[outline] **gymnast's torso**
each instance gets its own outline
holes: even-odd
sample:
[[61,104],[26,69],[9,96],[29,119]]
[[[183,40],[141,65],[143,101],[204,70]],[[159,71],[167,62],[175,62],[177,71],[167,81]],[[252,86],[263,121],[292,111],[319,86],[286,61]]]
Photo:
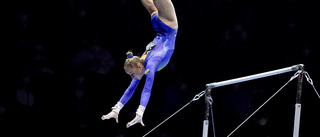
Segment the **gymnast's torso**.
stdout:
[[146,51],[148,55],[147,56],[144,64],[146,69],[144,70],[147,71],[148,71],[148,65],[150,61],[156,61],[158,62],[158,66],[156,66],[156,71],[159,71],[165,67],[168,63],[169,62],[174,50],[175,46],[175,42],[176,38],[177,30],[172,28],[165,24],[158,18],[158,14],[154,14],[151,19],[152,25],[157,34],[157,36],[153,39],[152,43],[156,44],[155,45],[150,51]]

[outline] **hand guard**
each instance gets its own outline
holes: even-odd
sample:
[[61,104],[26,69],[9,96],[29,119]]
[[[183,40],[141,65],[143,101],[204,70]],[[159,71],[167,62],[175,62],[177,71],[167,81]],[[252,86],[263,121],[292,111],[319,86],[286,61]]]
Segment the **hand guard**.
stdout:
[[118,116],[120,111],[123,107],[123,104],[119,102],[113,107],[112,106],[112,111],[106,115],[104,115],[100,118],[103,120],[112,118],[116,118],[115,119],[118,124]]
[[136,116],[130,123],[129,121],[126,127],[129,128],[129,127],[134,125],[138,123],[139,123],[143,126],[145,126],[142,120],[145,109],[145,107],[141,105],[139,105],[139,107],[136,112]]
[[112,111],[118,114],[119,114],[120,110],[122,109],[124,105],[122,103],[118,102],[117,103],[113,108],[112,106]]

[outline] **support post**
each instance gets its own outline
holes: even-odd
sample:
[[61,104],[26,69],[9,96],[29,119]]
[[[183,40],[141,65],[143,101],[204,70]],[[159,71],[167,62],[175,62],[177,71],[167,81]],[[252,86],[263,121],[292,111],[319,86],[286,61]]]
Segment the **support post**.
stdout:
[[299,137],[299,131],[300,123],[301,107],[301,102],[302,86],[303,78],[304,74],[304,70],[303,66],[299,69],[301,69],[301,72],[298,77],[297,88],[296,100],[295,109],[294,124],[293,137]]
[[203,137],[208,137],[208,133],[209,121],[210,108],[211,94],[211,90],[210,88],[206,88],[205,99],[205,114],[203,124]]

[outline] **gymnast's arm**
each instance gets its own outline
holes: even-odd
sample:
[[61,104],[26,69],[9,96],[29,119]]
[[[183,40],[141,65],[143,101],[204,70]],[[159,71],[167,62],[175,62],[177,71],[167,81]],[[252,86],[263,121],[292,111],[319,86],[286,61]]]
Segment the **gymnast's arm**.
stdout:
[[126,90],[123,95],[119,101],[121,103],[124,105],[127,103],[132,96],[136,88],[137,87],[140,80],[135,78],[133,78],[129,86]]
[[158,70],[156,68],[158,67],[159,63],[158,61],[149,61],[149,66],[148,64],[147,70],[145,74],[146,75],[146,79],[144,87],[142,93],[141,92],[140,104],[136,112],[136,117],[131,121],[127,124],[127,128],[134,125],[134,124],[139,123],[143,126],[144,126],[144,124],[142,120],[143,115],[150,98],[151,94],[151,92],[155,76],[155,72]]
[[117,104],[113,107],[112,106],[112,111],[106,115],[104,115],[100,118],[103,120],[112,118],[116,118],[115,119],[118,124],[118,116],[120,111],[123,107],[129,100],[132,96],[140,80],[138,79],[133,78],[129,86],[126,90]]

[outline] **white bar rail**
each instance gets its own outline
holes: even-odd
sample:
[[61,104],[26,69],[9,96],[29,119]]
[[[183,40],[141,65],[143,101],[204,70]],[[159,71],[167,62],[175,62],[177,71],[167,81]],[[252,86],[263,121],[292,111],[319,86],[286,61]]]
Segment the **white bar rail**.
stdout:
[[210,89],[222,86],[238,83],[251,80],[257,79],[265,77],[271,76],[288,72],[295,71],[296,71],[303,67],[303,64],[298,64],[293,66],[280,69],[275,70],[262,73],[246,76],[238,78],[227,80],[219,82],[210,83],[205,86]]

